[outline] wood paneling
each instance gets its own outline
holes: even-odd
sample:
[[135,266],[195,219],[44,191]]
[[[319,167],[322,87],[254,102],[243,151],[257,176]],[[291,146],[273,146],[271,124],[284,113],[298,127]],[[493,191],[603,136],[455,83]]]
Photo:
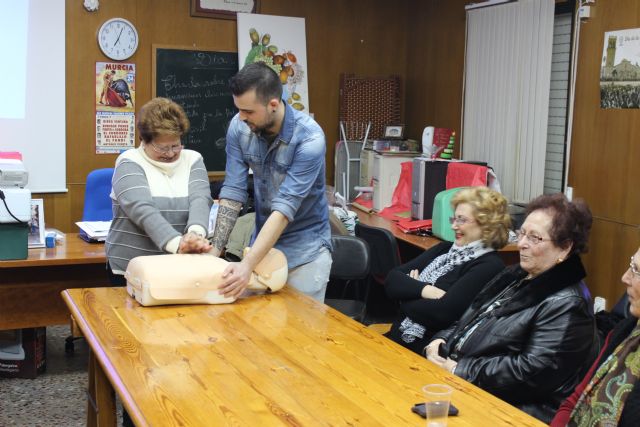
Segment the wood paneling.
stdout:
[[[420,141],[424,127],[429,125],[454,129],[460,135],[464,58],[465,32],[465,12],[464,7],[468,0],[431,1],[413,2],[409,12],[408,26],[407,77],[406,120],[408,136]],[[456,153],[460,148],[456,143]]]
[[640,222],[640,199],[632,188],[640,179],[640,168],[637,163],[640,158],[640,110],[600,109],[599,78],[605,32],[640,27],[640,3],[634,0],[609,0],[605,4],[597,3],[591,6],[592,17],[581,26],[572,142],[568,184],[574,188],[574,196],[585,198],[596,217],[590,243],[591,251],[585,258],[588,273],[587,282],[593,294],[606,296],[610,305],[623,293],[620,278],[628,263],[628,257],[636,250],[639,243],[638,226]]
[[586,282],[593,296],[606,297],[608,308],[612,307],[625,291],[625,287],[621,280],[623,273],[628,269],[630,257],[636,252],[640,243],[640,231],[638,227],[615,223],[600,219],[594,219],[589,245],[590,251],[582,257],[588,272]]
[[[136,107],[143,105],[151,97],[151,44],[157,44],[205,47],[230,51],[237,51],[236,21],[194,17],[190,16],[188,0],[113,0],[101,2],[98,12],[90,13],[83,8],[81,1],[66,0],[66,58],[67,76],[66,85],[67,183],[69,190],[68,194],[36,195],[45,198],[46,224],[66,231],[76,231],[74,222],[81,219],[86,175],[93,169],[113,166],[117,155],[96,155],[94,140],[94,70],[96,61],[107,61],[99,50],[96,40],[97,29],[107,19],[118,16],[130,20],[138,29],[140,44],[137,53],[126,62],[136,63]],[[338,102],[339,74],[345,72],[371,76],[399,74],[404,82],[407,63],[407,41],[406,24],[409,1],[363,0],[325,0],[320,2],[311,0],[266,0],[261,2],[261,13],[275,15],[305,17],[306,28],[309,86],[311,111],[327,135],[327,177],[333,177],[333,148],[338,136]]]

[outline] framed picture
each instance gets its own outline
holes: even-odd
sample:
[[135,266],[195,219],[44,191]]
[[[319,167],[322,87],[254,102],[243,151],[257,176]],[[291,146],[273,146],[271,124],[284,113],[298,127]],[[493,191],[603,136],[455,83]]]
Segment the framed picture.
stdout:
[[191,0],[191,16],[206,17],[210,18],[227,19],[235,20],[237,13],[259,13],[259,0],[235,0],[231,2],[227,0]]
[[45,247],[45,233],[44,210],[44,204],[43,199],[31,199],[31,218],[29,221],[28,247],[31,248]]
[[384,133],[384,138],[393,139],[402,139],[404,135],[404,125],[395,125],[391,126],[385,126]]

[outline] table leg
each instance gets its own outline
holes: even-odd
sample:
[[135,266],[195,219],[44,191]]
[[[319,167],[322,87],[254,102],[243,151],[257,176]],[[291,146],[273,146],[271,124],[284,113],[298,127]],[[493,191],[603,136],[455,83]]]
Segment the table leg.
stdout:
[[88,378],[87,401],[87,421],[86,423],[87,427],[97,427],[97,415],[95,384],[95,368],[96,360],[91,350],[89,350],[88,371]]
[[94,353],[90,351],[89,362],[89,399],[87,415],[87,426],[93,427],[97,426],[104,427],[108,426],[111,427],[116,427],[116,414],[115,393],[109,381],[102,368],[95,358]]

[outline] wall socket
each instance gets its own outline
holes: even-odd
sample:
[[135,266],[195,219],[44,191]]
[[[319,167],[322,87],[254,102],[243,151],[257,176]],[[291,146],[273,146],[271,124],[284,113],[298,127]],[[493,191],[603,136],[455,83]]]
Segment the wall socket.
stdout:
[[587,5],[585,6],[581,6],[578,11],[578,15],[580,19],[587,19],[591,17],[591,7]]
[[598,296],[597,295],[594,299],[594,313],[598,313],[598,312],[606,310],[606,299],[602,297]]

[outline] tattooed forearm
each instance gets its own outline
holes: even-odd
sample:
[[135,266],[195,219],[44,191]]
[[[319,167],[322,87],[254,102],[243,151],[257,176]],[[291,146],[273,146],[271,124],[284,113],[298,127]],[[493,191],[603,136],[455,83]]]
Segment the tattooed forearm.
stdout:
[[222,252],[228,241],[231,232],[236,222],[238,215],[242,208],[242,204],[239,202],[225,199],[221,199],[217,215],[216,223],[213,236],[211,240],[211,243],[218,254]]

